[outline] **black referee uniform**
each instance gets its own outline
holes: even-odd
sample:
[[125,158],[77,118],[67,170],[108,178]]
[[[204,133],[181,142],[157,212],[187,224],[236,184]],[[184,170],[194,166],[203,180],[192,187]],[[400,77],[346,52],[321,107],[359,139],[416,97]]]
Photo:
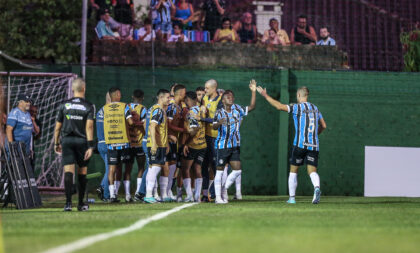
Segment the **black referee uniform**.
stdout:
[[[77,164],[81,168],[86,167],[89,162],[84,160],[84,156],[88,148],[92,148],[96,145],[92,141],[88,143],[86,133],[86,124],[87,120],[94,120],[95,116],[95,110],[93,104],[82,98],[76,97],[64,102],[59,108],[56,121],[62,123],[61,132],[62,162],[64,166]],[[73,180],[73,173],[69,172],[65,172],[65,179],[66,205],[70,204],[70,210],[71,208],[71,200]],[[86,184],[86,175],[78,174],[79,184],[79,207],[84,205],[83,200]]]

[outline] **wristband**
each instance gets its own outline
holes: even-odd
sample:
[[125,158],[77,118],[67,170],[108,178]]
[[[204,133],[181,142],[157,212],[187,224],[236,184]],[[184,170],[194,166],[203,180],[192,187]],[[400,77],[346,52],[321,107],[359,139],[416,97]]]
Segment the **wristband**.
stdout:
[[93,141],[88,141],[87,144],[88,142],[88,147],[91,148],[95,148],[96,146],[96,142],[92,140]]

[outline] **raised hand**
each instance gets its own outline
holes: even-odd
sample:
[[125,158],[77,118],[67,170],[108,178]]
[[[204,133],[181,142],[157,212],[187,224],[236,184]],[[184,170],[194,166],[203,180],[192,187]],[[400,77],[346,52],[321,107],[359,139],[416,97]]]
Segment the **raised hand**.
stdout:
[[266,88],[261,88],[263,87],[259,86],[257,88],[258,94],[259,92],[262,96],[266,97],[264,96],[267,96],[267,93]]
[[255,92],[257,89],[257,84],[255,80],[253,78],[250,82],[249,87],[252,92]]

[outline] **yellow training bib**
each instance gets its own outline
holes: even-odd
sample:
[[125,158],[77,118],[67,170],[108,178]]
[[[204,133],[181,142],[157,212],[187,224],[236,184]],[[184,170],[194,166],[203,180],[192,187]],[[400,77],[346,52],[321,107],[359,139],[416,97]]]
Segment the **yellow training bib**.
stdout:
[[[218,95],[217,97],[212,100],[210,100],[208,96],[204,96],[203,100],[203,104],[207,109],[208,111],[206,117],[209,118],[213,119],[217,110],[217,107],[221,99],[221,96]],[[212,127],[213,124],[209,123],[206,123],[205,126],[205,134],[208,136],[215,138],[218,136],[218,130],[214,130]]]
[[[136,126],[132,125],[134,126],[130,126],[128,132],[129,132],[130,146],[131,147],[141,147],[143,136],[144,138],[145,132],[144,127],[142,126]],[[140,104],[130,104],[130,110],[136,112],[140,117],[144,106]]]
[[128,143],[127,130],[126,126],[125,111],[126,104],[121,102],[114,102],[104,106],[104,128],[105,140],[106,144],[121,144]]
[[149,125],[147,143],[147,147],[152,147],[151,128],[151,123],[153,122],[157,123],[155,134],[156,146],[159,147],[167,147],[168,145],[168,133],[167,118],[166,113],[163,109],[159,104],[155,104],[150,110],[150,114]]

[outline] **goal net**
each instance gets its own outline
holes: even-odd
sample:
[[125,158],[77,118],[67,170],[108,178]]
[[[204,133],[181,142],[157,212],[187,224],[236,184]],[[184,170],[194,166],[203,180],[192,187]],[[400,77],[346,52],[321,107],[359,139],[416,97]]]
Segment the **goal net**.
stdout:
[[32,142],[33,146],[35,161],[34,171],[37,176],[37,184],[40,189],[59,189],[64,187],[63,171],[61,163],[61,156],[56,155],[54,151],[54,133],[56,114],[58,108],[61,103],[72,96],[71,87],[71,82],[78,76],[71,73],[49,73],[11,72],[9,76],[6,72],[0,72],[1,82],[3,90],[4,100],[7,100],[7,111],[9,111],[17,105],[17,98],[19,94],[24,94],[29,95],[34,105],[38,107],[38,114],[37,119],[40,124],[41,132],[39,137]]

